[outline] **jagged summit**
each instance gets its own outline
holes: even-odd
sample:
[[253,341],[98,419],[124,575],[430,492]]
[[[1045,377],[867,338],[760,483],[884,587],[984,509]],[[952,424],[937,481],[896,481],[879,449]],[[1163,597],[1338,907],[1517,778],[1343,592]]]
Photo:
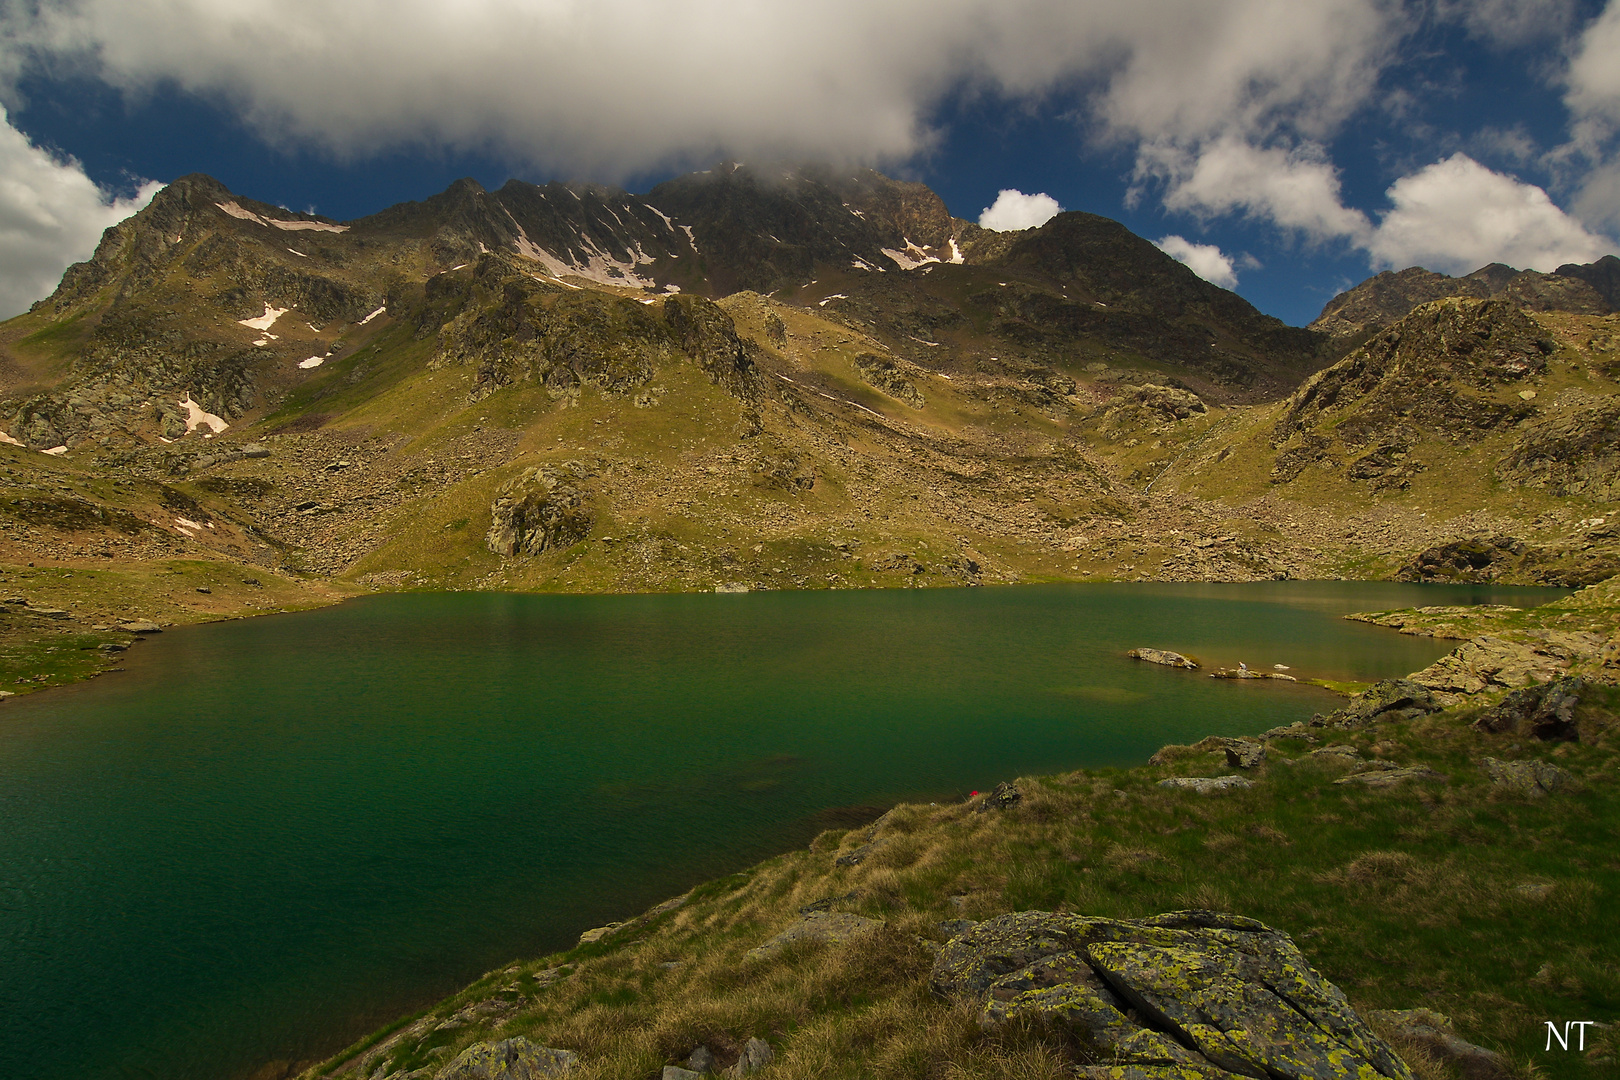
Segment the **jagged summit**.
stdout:
[[1490,264],[1460,278],[1417,267],[1379,273],[1331,299],[1309,328],[1339,338],[1365,337],[1398,321],[1421,304],[1451,297],[1479,299],[1503,298],[1529,310],[1598,315],[1620,310],[1620,260],[1610,254],[1590,264],[1566,264],[1549,273],[1516,269],[1501,263]]

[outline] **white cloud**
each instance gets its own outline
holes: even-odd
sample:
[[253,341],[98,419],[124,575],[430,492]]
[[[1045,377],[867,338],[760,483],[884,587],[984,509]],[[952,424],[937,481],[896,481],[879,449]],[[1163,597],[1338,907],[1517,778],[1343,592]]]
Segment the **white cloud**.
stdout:
[[1155,242],[1155,246],[1178,261],[1186,265],[1198,276],[1218,286],[1229,289],[1235,288],[1238,279],[1232,258],[1222,253],[1218,246],[1193,243],[1178,235],[1168,235]]
[[1594,227],[1620,230],[1620,154],[1614,145],[1614,136],[1620,125],[1620,2],[1612,2],[1596,20],[1589,24],[1575,44],[1566,75],[1565,102],[1572,116],[1570,141],[1553,154],[1556,161],[1572,179],[1576,193],[1571,206],[1584,222]]
[[32,303],[52,293],[68,264],[90,258],[103,231],[145,206],[160,185],[148,182],[133,199],[115,199],[95,185],[76,161],[60,159],[31,144],[27,137],[12,127],[4,111],[0,109],[0,318],[8,318],[26,310]]
[[1393,205],[1366,244],[1376,266],[1401,267],[1417,265],[1448,273],[1466,273],[1494,261],[1520,268],[1549,271],[1566,262],[1589,262],[1611,251],[1612,243],[1591,233],[1552,202],[1543,189],[1489,169],[1460,153],[1398,180],[1386,191]]
[[256,0],[39,0],[0,6],[0,74],[37,61],[58,70],[70,62],[132,93],[167,83],[231,105],[269,139],[314,144],[340,156],[422,145],[494,151],[558,170],[605,177],[728,153],[876,161],[909,158],[932,141],[927,118],[944,95],[962,87],[1026,99],[1085,87],[1095,131],[1105,137],[1198,140],[1226,131],[1297,131],[1317,138],[1364,102],[1409,17],[1391,0],[979,0],[824,0],[811,20],[800,6],[744,0],[687,0],[677,5],[639,0]]
[[1138,156],[1137,179],[1156,178],[1165,181],[1164,204],[1167,209],[1205,216],[1240,213],[1298,232],[1315,241],[1364,235],[1369,225],[1363,213],[1343,205],[1337,171],[1320,148],[1310,143],[1290,148],[1256,146],[1228,135],[1191,152],[1162,142],[1145,145]]
[[1568,30],[1576,14],[1575,0],[1441,0],[1440,9],[1442,16],[1459,19],[1474,36],[1496,45],[1508,47],[1522,45],[1539,39],[1556,38]]
[[1054,198],[1045,193],[1025,194],[1015,189],[1001,189],[992,206],[983,209],[978,224],[983,228],[995,231],[1016,231],[1041,226],[1064,209]]

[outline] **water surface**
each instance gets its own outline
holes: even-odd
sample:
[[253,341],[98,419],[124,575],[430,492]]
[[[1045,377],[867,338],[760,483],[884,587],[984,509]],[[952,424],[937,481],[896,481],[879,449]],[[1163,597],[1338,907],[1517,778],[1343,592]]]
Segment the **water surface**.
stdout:
[[1544,603],[1559,591],[1350,583],[1269,583],[1257,585],[1082,585],[993,589],[681,596],[574,597],[467,594],[381,596],[319,611],[171,631],[134,649],[125,672],[4,706],[0,716],[0,1078],[229,1080],[275,1060],[314,1059],[514,958],[567,946],[578,933],[807,839],[849,808],[956,797],[1020,774],[1141,761],[1162,743],[1257,732],[1335,707],[1333,697],[1309,685],[1224,682],[1129,661],[1122,652],[1141,644],[1195,653],[1211,664],[1290,665],[1297,676],[1370,681],[1419,669],[1454,645],[1339,620],[1341,613],[1431,603]]

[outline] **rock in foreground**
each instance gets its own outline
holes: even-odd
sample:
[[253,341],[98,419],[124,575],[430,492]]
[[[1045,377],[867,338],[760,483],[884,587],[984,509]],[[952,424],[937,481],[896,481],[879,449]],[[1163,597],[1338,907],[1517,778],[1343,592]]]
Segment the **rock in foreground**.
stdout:
[[520,1036],[496,1042],[477,1043],[467,1048],[435,1076],[434,1080],[544,1080],[564,1075],[576,1062],[576,1056],[571,1052],[546,1048]]
[[1034,911],[1004,915],[979,924],[944,945],[929,981],[935,993],[949,1000],[982,1003],[981,1024],[990,1030],[1019,1019],[1057,1025],[1072,1031],[1087,1058],[1078,1075],[1103,1080],[1197,1077],[1203,1080],[1239,1075],[1276,1080],[1410,1080],[1410,1070],[1350,1007],[1343,994],[1314,971],[1288,936],[1252,919],[1206,911],[1181,911],[1132,922]]

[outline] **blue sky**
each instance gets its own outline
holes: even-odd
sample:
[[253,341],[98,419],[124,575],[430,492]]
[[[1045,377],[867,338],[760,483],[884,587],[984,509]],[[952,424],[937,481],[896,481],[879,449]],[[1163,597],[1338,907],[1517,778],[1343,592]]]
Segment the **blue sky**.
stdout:
[[1114,217],[1286,322],[1307,323],[1336,291],[1379,269],[1418,265],[1461,274],[1493,260],[1543,269],[1615,251],[1620,228],[1620,0],[827,0],[815,10],[771,0],[459,0],[40,0],[0,0],[0,95],[9,125],[0,134],[0,316],[46,294],[67,262],[88,256],[101,229],[139,206],[156,184],[190,172],[209,172],[243,195],[345,219],[434,193],[466,174],[493,188],[506,180],[596,179],[638,189],[720,157],[790,157],[864,163],[930,184],[958,216],[977,220],[1005,188],[1049,200],[1003,199],[1004,224],[1051,203]]

